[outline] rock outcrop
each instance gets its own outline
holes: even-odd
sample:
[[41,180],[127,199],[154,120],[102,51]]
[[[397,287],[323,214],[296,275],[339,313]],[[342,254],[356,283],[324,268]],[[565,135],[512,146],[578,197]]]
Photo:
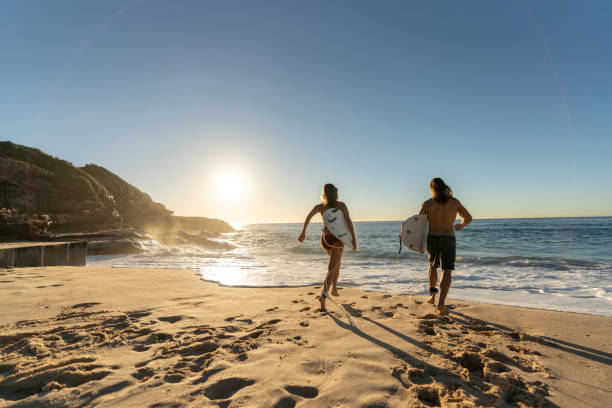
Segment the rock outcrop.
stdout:
[[0,142],[0,240],[43,240],[52,239],[59,234],[90,232],[136,228],[152,232],[153,234],[179,230],[197,232],[207,231],[216,233],[233,231],[232,227],[224,221],[200,217],[177,217],[162,204],[153,201],[150,196],[136,188],[105,168],[92,164],[79,168],[64,160],[48,155],[37,149],[8,142]]

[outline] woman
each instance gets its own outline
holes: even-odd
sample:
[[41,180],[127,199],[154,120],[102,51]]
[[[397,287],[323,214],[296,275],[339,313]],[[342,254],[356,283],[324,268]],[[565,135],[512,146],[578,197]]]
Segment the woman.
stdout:
[[[321,244],[323,248],[329,256],[329,262],[328,271],[324,283],[322,293],[318,298],[321,305],[321,311],[326,311],[325,303],[325,299],[329,294],[329,288],[332,287],[331,294],[338,297],[337,284],[344,244],[338,239],[324,226],[321,237]],[[353,237],[353,250],[356,250],[356,245],[355,234],[353,224],[350,218],[347,206],[342,202],[338,202],[338,189],[332,184],[325,184],[321,197],[323,203],[315,205],[306,218],[302,231],[298,239],[302,243],[304,240],[307,227],[312,217],[318,213],[322,216],[327,209],[334,208],[338,208],[343,212],[346,223]]]

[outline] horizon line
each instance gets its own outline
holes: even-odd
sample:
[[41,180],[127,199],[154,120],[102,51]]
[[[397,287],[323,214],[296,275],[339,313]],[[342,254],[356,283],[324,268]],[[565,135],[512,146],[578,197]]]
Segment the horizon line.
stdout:
[[[565,216],[543,217],[506,217],[498,218],[494,217],[488,218],[473,218],[474,221],[479,220],[525,220],[548,219],[558,219],[581,218],[611,218],[612,215],[598,215],[594,216]],[[304,221],[272,221],[268,222],[238,222],[236,223],[244,226],[248,225],[265,224],[302,224]],[[398,222],[402,222],[406,219],[400,219],[396,220],[356,220],[355,223]],[[322,221],[311,221],[310,224],[322,224]],[[234,222],[222,220],[232,225]]]

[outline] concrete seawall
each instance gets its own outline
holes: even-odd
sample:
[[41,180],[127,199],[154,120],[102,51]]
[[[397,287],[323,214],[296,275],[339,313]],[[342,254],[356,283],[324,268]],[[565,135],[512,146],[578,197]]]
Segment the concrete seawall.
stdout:
[[64,265],[81,266],[86,265],[87,247],[87,242],[29,242],[25,243],[4,243],[0,244],[0,268],[26,267],[45,266],[59,266]]

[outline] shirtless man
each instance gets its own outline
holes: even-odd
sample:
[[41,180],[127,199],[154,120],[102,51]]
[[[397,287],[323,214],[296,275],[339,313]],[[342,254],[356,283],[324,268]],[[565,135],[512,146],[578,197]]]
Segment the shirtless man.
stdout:
[[[451,284],[451,274],[454,267],[456,252],[456,245],[454,230],[461,230],[472,221],[471,215],[453,195],[451,188],[440,178],[435,178],[430,181],[429,186],[433,197],[423,202],[419,214],[427,214],[429,222],[429,232],[427,240],[427,249],[429,257],[429,282],[430,304],[435,304],[435,300],[437,291],[436,286],[438,277],[437,268],[441,267],[443,275],[440,284],[440,296],[436,308],[439,314],[444,315],[448,314],[445,308],[445,300]],[[462,223],[454,225],[457,214],[462,218]]]

